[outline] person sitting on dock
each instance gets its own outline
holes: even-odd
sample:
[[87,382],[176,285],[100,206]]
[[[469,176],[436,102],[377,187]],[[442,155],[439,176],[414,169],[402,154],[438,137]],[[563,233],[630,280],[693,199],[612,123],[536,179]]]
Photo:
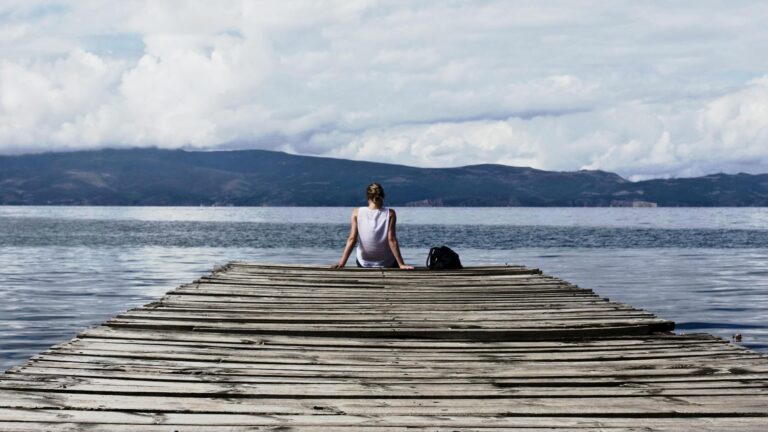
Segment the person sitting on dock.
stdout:
[[368,267],[413,269],[413,266],[406,265],[402,257],[396,235],[396,214],[394,210],[383,206],[385,193],[382,186],[377,183],[373,183],[368,186],[367,191],[368,206],[354,209],[351,218],[351,229],[340,261],[331,267],[338,269],[344,267],[353,249],[357,243],[356,262],[358,267]]

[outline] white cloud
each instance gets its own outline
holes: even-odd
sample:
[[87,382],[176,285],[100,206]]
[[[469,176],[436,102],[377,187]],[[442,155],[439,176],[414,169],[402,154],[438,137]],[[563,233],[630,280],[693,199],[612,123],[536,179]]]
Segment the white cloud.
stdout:
[[0,153],[120,146],[142,146],[216,148],[252,147],[429,166],[499,163],[565,170],[584,168],[614,170],[634,178],[698,174],[719,171],[768,172],[768,66],[761,51],[768,44],[767,3],[755,1],[726,6],[718,2],[668,2],[654,3],[581,1],[571,2],[529,1],[447,2],[301,1],[270,2],[138,1],[40,1],[4,2],[0,7]]
[[663,177],[677,175],[699,175],[727,169],[751,168],[766,171],[768,162],[768,76],[751,82],[744,88],[710,100],[672,104],[645,103],[633,101],[597,110],[531,118],[512,117],[502,120],[487,120],[407,126],[371,130],[351,139],[348,144],[339,146],[332,154],[341,157],[392,162],[406,160],[419,165],[432,166],[461,165],[491,161],[514,165],[522,165],[545,169],[571,170],[576,169],[599,169],[617,171],[635,178]]
[[712,150],[719,150],[717,156],[722,157],[733,155],[744,157],[753,157],[763,155],[768,144],[768,75],[750,82],[747,87],[731,94],[719,98],[708,103],[700,113],[697,122],[701,131],[704,135],[704,143]]

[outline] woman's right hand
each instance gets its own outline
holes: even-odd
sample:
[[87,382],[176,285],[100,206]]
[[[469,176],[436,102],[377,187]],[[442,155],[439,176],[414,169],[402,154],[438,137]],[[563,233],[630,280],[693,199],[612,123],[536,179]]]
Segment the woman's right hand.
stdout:
[[345,265],[342,263],[337,263],[330,266],[331,269],[342,269]]

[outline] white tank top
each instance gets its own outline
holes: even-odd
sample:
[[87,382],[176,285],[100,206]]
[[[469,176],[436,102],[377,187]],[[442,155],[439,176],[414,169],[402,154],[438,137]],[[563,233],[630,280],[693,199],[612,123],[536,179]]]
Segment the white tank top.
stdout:
[[370,209],[367,207],[360,207],[358,211],[357,221],[358,231],[358,243],[356,255],[357,261],[364,267],[391,267],[396,260],[389,246],[387,238],[388,232],[389,217],[390,213],[388,208],[376,209]]

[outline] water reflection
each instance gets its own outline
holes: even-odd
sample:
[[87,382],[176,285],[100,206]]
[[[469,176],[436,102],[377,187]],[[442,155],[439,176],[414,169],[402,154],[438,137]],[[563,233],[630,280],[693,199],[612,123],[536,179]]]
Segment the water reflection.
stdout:
[[[762,230],[768,229],[768,208],[550,208],[529,208],[521,207],[485,208],[460,207],[456,208],[412,208],[404,207],[398,209],[400,223],[422,225],[482,225],[584,227],[619,227],[681,229],[729,229]],[[300,212],[294,207],[137,207],[0,206],[0,218],[48,218],[74,220],[113,220],[199,222],[248,222],[252,223],[286,221],[295,224],[313,223],[318,222],[344,224],[348,222],[351,209],[346,207],[302,207]]]

